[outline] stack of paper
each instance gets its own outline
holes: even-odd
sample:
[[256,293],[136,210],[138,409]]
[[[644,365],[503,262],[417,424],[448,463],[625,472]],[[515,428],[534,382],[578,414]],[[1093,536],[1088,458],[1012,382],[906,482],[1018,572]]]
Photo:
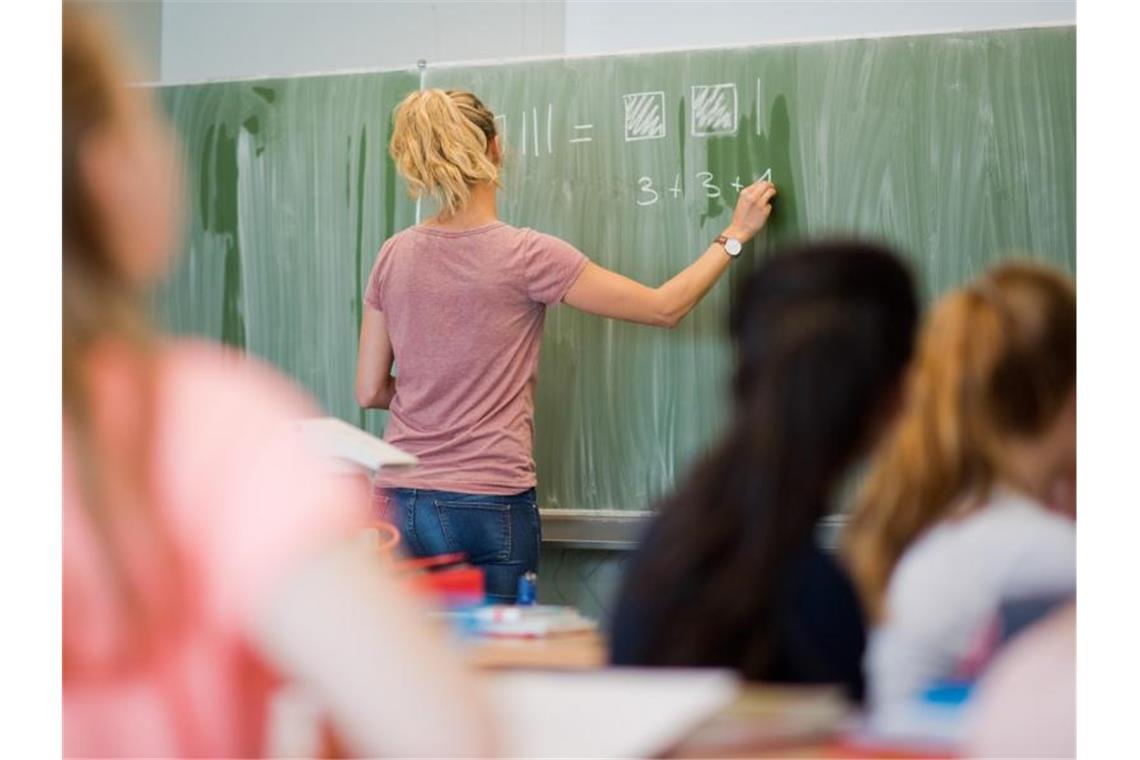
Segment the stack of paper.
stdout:
[[657,756],[677,743],[695,727],[733,701],[738,691],[738,679],[728,671],[710,670],[609,668],[605,670],[574,672],[513,672],[489,676],[492,703],[503,732],[504,754],[509,757],[550,758],[628,758]]

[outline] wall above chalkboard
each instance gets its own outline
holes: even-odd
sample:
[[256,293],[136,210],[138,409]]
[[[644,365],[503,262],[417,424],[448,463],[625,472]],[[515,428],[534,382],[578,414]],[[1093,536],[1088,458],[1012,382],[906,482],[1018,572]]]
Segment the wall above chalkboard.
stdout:
[[[890,242],[911,258],[929,298],[1013,254],[1042,258],[1070,272],[1075,270],[1075,28],[1049,28],[803,43],[760,47],[534,61],[162,88],[161,96],[187,143],[192,219],[184,262],[159,302],[174,329],[228,340],[274,362],[308,386],[333,414],[377,431],[382,416],[361,414],[351,397],[362,282],[383,239],[416,219],[385,154],[391,110],[405,93],[420,86],[469,88],[495,111],[507,151],[499,210],[506,221],[564,237],[600,263],[649,284],[661,283],[692,260],[726,224],[741,185],[768,174],[781,190],[769,228],[735,263],[729,281],[782,242],[828,235],[863,235]],[[724,282],[673,332],[610,322],[558,307],[548,317],[539,382],[536,442],[540,500],[545,508],[645,510],[709,444],[724,422],[729,353],[723,329],[733,283]]]

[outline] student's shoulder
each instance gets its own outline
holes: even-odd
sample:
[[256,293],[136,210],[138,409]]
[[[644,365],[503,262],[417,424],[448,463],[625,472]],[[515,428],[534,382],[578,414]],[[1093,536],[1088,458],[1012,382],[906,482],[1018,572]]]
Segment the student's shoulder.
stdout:
[[1000,553],[1006,557],[1007,566],[1013,574],[1038,572],[1042,567],[1075,564],[1076,529],[1073,521],[1030,498],[1005,489],[996,489],[988,503],[972,520],[968,528],[971,544],[983,547],[992,553]]
[[213,422],[224,422],[229,431],[246,430],[287,420],[317,414],[317,407],[308,394],[268,363],[232,348],[200,339],[178,339],[165,341],[159,351],[160,386],[165,407],[179,418],[188,414],[196,421],[195,428],[202,430]]
[[1030,594],[1052,590],[1068,591],[1076,585],[1076,526],[1071,520],[1038,504],[1023,503],[1007,510],[1004,519],[1005,535],[1009,536],[1006,583],[1013,594]]
[[1072,520],[1030,499],[1013,494],[998,494],[988,508],[988,512],[993,525],[1031,541],[1068,542],[1075,540],[1075,525]]
[[956,597],[962,587],[980,582],[980,576],[985,576],[986,553],[978,548],[971,539],[955,526],[941,524],[930,528],[903,552],[890,577],[886,591],[886,603],[893,617],[911,611],[926,613],[930,604],[938,604],[935,600]]
[[790,576],[788,585],[794,599],[798,603],[805,601],[828,604],[856,599],[857,595],[852,581],[836,558],[813,542],[808,546],[796,553],[789,564]]
[[888,588],[889,605],[923,607],[931,601],[977,592],[982,586],[998,591],[1013,584],[1032,588],[1064,586],[1075,572],[1075,527],[1071,521],[1021,497],[998,492],[987,503],[965,518],[936,525],[905,551],[892,575]]

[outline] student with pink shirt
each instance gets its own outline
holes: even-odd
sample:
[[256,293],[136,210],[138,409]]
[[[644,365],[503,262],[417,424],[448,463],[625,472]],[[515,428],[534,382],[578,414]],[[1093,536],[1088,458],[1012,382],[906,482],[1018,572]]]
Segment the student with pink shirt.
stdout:
[[711,288],[770,215],[775,186],[762,181],[742,190],[731,223],[695,262],[660,287],[650,288],[595,264],[566,241],[530,229],[513,227],[499,220],[495,203],[502,152],[492,113],[469,91],[431,89],[410,94],[397,109],[390,153],[414,194],[436,198],[441,209],[435,216],[388,239],[381,248],[368,283],[359,349],[355,396],[362,407],[390,410],[386,440],[418,456],[421,466],[407,472],[380,476],[374,483],[374,501],[379,511],[400,527],[411,553],[420,556],[462,551],[484,571],[490,601],[513,602],[520,573],[537,568],[540,534],[532,444],[537,369],[546,307],[562,302],[593,315],[673,328]]
[[177,342],[154,334],[145,317],[145,293],[168,266],[177,224],[173,142],[144,91],[121,86],[128,76],[109,56],[110,47],[99,27],[68,3],[64,9],[62,50],[63,170],[63,739],[65,756],[250,757],[266,754],[267,709],[274,686],[286,679],[307,687],[324,705],[340,743],[363,755],[487,756],[489,722],[468,678],[379,563],[349,542],[366,519],[368,492],[326,475],[286,432],[286,421],[317,412],[299,390],[271,369],[208,345]]

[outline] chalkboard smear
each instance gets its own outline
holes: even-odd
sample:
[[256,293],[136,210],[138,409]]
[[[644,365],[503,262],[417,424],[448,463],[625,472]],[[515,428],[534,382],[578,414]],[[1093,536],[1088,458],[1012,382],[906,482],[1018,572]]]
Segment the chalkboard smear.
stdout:
[[237,139],[230,136],[225,124],[216,127],[212,126],[207,131],[200,169],[203,180],[199,196],[202,206],[201,216],[203,229],[222,238],[224,249],[224,273],[220,340],[239,349],[246,349],[246,335],[243,302],[243,276],[239,230]]

